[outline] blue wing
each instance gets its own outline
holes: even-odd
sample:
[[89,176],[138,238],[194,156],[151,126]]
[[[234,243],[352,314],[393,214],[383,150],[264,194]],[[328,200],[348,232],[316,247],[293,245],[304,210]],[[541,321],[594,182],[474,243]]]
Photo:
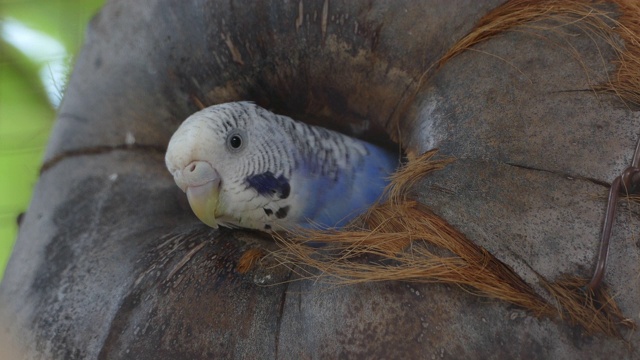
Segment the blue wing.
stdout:
[[398,159],[396,155],[374,145],[365,143],[369,154],[351,168],[341,169],[335,179],[324,177],[309,179],[307,191],[309,191],[314,195],[308,197],[304,214],[310,221],[309,226],[323,228],[343,226],[363,212],[380,198],[385,187],[389,182],[389,176],[398,168]]

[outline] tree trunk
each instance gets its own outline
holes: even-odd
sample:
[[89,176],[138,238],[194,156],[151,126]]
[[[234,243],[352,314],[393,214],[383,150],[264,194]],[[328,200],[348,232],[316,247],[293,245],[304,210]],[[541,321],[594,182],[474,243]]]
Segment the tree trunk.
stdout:
[[[18,343],[27,358],[85,359],[236,358],[580,358],[637,356],[640,334],[622,332],[631,347],[616,337],[588,333],[582,327],[552,316],[541,316],[498,299],[479,297],[459,286],[395,281],[339,286],[302,278],[284,266],[258,266],[244,273],[237,270],[238,261],[248,249],[282,250],[269,236],[242,230],[209,230],[192,215],[184,196],[165,169],[163,157],[168,140],[181,121],[201,107],[227,101],[250,100],[273,111],[391,147],[398,141],[411,159],[433,148],[456,159],[452,164],[415,182],[411,195],[509,267],[542,298],[554,302],[540,279],[552,281],[567,273],[589,278],[595,264],[609,183],[630,164],[640,122],[625,75],[640,51],[628,38],[640,34],[625,17],[640,16],[639,10],[623,1],[589,4],[538,1],[538,13],[521,1],[259,1],[112,1],[92,21],[61,107],[36,190],[0,289],[0,313],[7,337]],[[629,200],[620,205],[613,232],[606,281],[623,315],[640,321],[640,252],[638,207]],[[524,8],[534,12],[521,18],[509,16]],[[577,11],[593,6],[587,17]]]

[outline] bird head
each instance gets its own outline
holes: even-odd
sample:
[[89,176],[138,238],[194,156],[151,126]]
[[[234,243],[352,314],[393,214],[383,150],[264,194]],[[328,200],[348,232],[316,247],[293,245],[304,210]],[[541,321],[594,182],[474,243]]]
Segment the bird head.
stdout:
[[282,155],[285,141],[282,132],[269,121],[269,117],[275,115],[251,103],[245,102],[236,102],[212,106],[193,114],[184,121],[170,139],[165,158],[166,165],[178,186],[186,193],[190,206],[197,217],[207,225],[217,229],[219,218],[224,215],[234,215],[228,213],[230,207],[238,207],[232,202],[243,197],[237,195],[247,188],[244,184],[248,176],[269,171],[276,173],[281,166],[273,156],[274,150]]

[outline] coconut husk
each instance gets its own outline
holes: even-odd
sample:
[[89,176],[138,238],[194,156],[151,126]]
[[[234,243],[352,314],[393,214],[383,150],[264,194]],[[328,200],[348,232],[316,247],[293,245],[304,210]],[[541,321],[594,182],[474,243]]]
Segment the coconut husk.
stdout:
[[[379,281],[402,281],[424,283],[440,282],[459,285],[463,289],[476,295],[500,299],[527,309],[536,315],[559,318],[581,326],[589,332],[621,337],[620,328],[632,328],[636,325],[623,315],[605,284],[594,291],[587,289],[587,281],[577,276],[567,275],[558,279],[539,279],[555,302],[554,304],[539,295],[510,268],[482,247],[476,245],[444,220],[419,203],[410,199],[413,186],[430,173],[443,168],[454,159],[439,157],[434,150],[421,155],[409,153],[409,161],[393,175],[385,200],[377,204],[350,226],[340,230],[296,230],[284,236],[280,234],[275,236],[281,247],[276,251],[259,254],[273,259],[297,273],[300,279],[314,279],[342,285]],[[588,36],[605,39],[617,55],[617,69],[604,84],[591,84],[594,92],[614,92],[629,105],[640,105],[640,5],[633,1],[534,1],[512,0],[493,10],[479,21],[473,31],[459,41],[435,64],[427,70],[420,81],[427,82],[430,72],[435,71],[464,51],[474,51],[474,46],[507,31],[564,31],[563,25],[576,25]],[[253,252],[240,262],[243,271],[258,263]],[[569,45],[565,43],[567,51],[579,56]],[[391,125],[389,130],[392,134],[398,126]],[[589,77],[591,69],[585,68],[585,76]],[[322,247],[308,246],[322,242]]]

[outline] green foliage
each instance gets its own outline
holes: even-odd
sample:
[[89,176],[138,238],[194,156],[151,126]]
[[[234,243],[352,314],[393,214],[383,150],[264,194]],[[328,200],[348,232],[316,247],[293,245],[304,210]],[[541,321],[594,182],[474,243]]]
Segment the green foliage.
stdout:
[[[0,36],[0,279],[1,279],[17,233],[17,218],[20,213],[26,211],[33,187],[37,181],[39,168],[48,136],[55,117],[55,109],[48,97],[41,73],[43,68],[45,76],[52,67],[47,58],[34,58],[33,54],[23,53],[20,44],[11,43],[6,35],[6,31],[1,31]],[[76,0],[4,1],[0,0],[0,29],[6,29],[6,23],[18,23],[58,41],[66,51],[64,62],[70,63],[81,46],[87,23],[103,4],[105,0]],[[55,83],[56,88],[64,89],[64,81]]]

